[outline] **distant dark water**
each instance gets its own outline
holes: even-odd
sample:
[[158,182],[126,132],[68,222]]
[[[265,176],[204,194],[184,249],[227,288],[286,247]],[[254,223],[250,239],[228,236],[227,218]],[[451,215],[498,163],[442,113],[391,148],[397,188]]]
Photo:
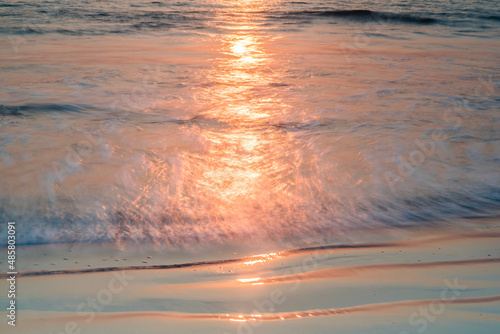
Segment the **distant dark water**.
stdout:
[[[80,1],[60,0],[58,1],[6,1],[0,4],[2,21],[1,32],[5,34],[39,34],[56,33],[72,35],[139,34],[148,31],[167,33],[171,29],[197,30],[202,29],[218,29],[222,28],[218,23],[218,14],[224,13],[236,17],[242,14],[232,10],[238,6],[231,2],[207,1],[152,1],[127,1],[112,3],[97,1]],[[286,1],[254,2],[251,14],[258,26],[270,25],[278,29],[284,25],[307,22],[309,24],[347,24],[347,22],[365,22],[369,21],[392,25],[438,25],[444,27],[472,27],[479,30],[498,29],[500,14],[498,1],[366,1],[358,0],[324,2],[316,1],[300,2]]]
[[346,238],[360,230],[453,223],[461,219],[498,217],[500,206],[500,72],[500,1],[333,1],[329,2],[251,1],[11,1],[0,3],[0,228],[5,228],[7,221],[18,221],[20,243],[43,243],[126,239],[145,240],[172,247],[249,241],[280,242],[296,245],[329,243],[328,238]]

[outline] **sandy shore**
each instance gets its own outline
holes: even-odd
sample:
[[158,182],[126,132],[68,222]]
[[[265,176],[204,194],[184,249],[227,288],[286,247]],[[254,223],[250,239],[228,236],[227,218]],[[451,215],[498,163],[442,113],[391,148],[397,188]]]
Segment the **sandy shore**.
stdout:
[[[19,268],[17,279],[17,327],[11,327],[7,323],[4,310],[0,327],[1,333],[347,333],[497,333],[500,326],[500,223],[490,221],[476,224],[474,228],[457,230],[407,231],[390,240],[287,250],[277,250],[258,255],[252,254],[253,249],[232,247],[199,253],[183,251],[169,252],[159,249],[142,249],[106,244],[21,246],[18,260]],[[7,292],[6,277],[3,273],[0,289]],[[8,305],[5,292],[0,298],[1,305]]]

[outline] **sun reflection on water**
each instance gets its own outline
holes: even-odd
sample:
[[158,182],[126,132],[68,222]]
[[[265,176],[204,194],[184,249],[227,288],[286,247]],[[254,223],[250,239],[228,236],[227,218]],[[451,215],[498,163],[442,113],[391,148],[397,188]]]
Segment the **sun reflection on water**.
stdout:
[[[243,212],[245,207],[251,212],[270,203],[270,199],[282,195],[291,182],[286,178],[293,169],[293,158],[288,157],[289,137],[274,125],[281,116],[288,112],[289,106],[282,102],[273,91],[272,83],[279,79],[273,69],[276,65],[276,61],[266,47],[268,40],[251,13],[266,5],[265,1],[239,1],[234,3],[235,9],[228,13],[221,12],[221,20],[230,32],[219,35],[218,44],[211,71],[206,74],[205,80],[213,84],[202,86],[200,96],[204,96],[207,102],[199,117],[216,121],[217,126],[197,129],[197,133],[203,142],[205,150],[199,153],[191,153],[185,157],[191,185],[189,192],[196,197],[203,197],[210,205],[211,213],[224,216],[233,213],[251,218]],[[255,259],[255,263],[264,259]]]

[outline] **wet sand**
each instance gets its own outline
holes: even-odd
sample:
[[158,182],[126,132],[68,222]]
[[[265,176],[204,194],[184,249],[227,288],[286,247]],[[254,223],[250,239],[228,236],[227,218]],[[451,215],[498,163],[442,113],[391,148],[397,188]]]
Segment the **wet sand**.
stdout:
[[[448,228],[417,231],[404,230],[393,234],[392,240],[300,248],[252,255],[250,246],[227,247],[224,252],[214,250],[217,254],[205,253],[201,261],[189,261],[201,257],[187,250],[174,252],[159,248],[139,251],[123,244],[73,244],[21,246],[18,279],[18,326],[14,329],[4,322],[0,324],[1,332],[46,333],[164,333],[329,333],[442,333],[445,329],[458,333],[497,333],[500,323],[500,247],[500,225],[495,221],[481,221],[473,227],[452,230]],[[1,288],[6,291],[5,277]]]

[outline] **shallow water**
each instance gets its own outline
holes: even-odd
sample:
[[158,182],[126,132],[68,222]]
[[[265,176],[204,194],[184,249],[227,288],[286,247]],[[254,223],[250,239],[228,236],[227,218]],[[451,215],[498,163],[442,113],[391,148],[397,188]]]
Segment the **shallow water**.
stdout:
[[25,244],[128,239],[184,248],[225,243],[278,243],[290,247],[327,244],[371,229],[456,223],[458,219],[498,216],[500,200],[499,53],[500,12],[497,1],[411,1],[292,2],[280,1],[112,1],[9,1],[0,3],[0,176],[0,221],[17,221],[19,242]]

